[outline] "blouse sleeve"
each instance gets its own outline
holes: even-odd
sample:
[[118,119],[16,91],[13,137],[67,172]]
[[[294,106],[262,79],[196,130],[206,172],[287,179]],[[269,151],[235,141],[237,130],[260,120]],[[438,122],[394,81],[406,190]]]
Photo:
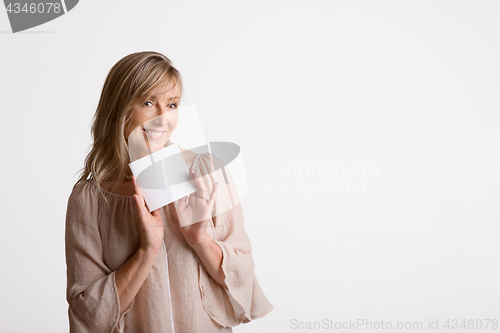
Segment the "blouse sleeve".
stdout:
[[68,201],[65,232],[67,275],[67,291],[66,295],[69,306],[68,312],[70,328],[70,332],[112,332],[121,331],[123,324],[123,315],[133,307],[134,299],[120,318],[120,303],[115,281],[116,271],[111,271],[104,262],[100,235],[97,218],[98,214],[96,189],[85,183],[75,186]]
[[219,170],[217,165],[221,166],[222,162],[212,154],[201,154],[192,169],[202,176],[205,185],[211,193],[214,182],[219,182],[219,189],[217,193],[213,215],[214,234],[213,239],[221,248],[223,255],[222,268],[225,278],[225,288],[212,279],[200,261],[199,266],[199,285],[203,306],[212,319],[224,327],[232,327],[262,317],[270,312],[274,308],[267,299],[259,285],[254,272],[254,265],[250,241],[244,229],[242,210],[232,178],[227,167]]

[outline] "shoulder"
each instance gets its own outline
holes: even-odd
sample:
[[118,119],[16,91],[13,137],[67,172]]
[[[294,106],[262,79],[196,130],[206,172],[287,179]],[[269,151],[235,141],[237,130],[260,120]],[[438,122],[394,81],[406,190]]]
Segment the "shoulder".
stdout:
[[77,198],[79,197],[92,195],[95,189],[94,181],[89,179],[82,181],[81,182],[74,185],[71,193],[70,198]]
[[79,231],[83,226],[90,227],[97,227],[98,201],[97,187],[94,185],[92,180],[86,180],[79,183],[74,186],[68,200],[66,215],[66,226],[67,230],[75,230],[76,227]]
[[68,211],[74,209],[78,208],[83,209],[87,208],[93,204],[97,198],[97,188],[93,180],[85,180],[76,184],[73,188],[68,200]]
[[178,146],[185,161],[185,162],[189,169],[194,169],[196,170],[200,168],[209,169],[213,169],[214,165],[216,170],[223,164],[222,160],[218,158],[213,154],[209,153],[201,153],[199,154],[184,148],[180,146]]
[[190,169],[195,166],[193,164],[197,158],[197,156],[200,154],[197,154],[189,150],[183,148],[179,146],[179,148],[188,168]]

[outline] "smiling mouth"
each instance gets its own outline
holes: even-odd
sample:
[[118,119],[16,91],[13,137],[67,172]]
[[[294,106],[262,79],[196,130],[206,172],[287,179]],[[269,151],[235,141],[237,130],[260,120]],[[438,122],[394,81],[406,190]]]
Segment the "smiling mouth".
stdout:
[[143,129],[143,132],[147,134],[148,138],[150,138],[156,140],[161,139],[165,131],[156,131],[147,129]]

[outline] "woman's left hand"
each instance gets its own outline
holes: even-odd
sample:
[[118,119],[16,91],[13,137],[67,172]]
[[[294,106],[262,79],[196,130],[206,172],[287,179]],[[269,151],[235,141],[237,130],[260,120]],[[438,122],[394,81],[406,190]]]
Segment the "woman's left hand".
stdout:
[[199,175],[195,172],[190,172],[197,188],[197,191],[183,198],[179,199],[177,213],[180,224],[180,229],[189,245],[191,246],[195,246],[207,240],[207,229],[208,221],[211,217],[214,203],[218,186],[218,181],[214,184],[210,196],[208,197],[206,188]]

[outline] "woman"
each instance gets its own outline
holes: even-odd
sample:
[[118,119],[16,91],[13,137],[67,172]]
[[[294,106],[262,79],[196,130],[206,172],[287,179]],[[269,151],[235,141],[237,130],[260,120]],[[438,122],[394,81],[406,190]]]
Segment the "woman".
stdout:
[[[227,194],[231,192],[232,178],[227,185],[221,173],[212,171],[213,155],[197,154],[181,149],[197,188],[195,193],[150,213],[129,168],[128,139],[135,129],[150,121],[155,121],[161,130],[144,128],[144,138],[153,142],[162,142],[165,147],[173,143],[169,139],[177,124],[177,109],[181,98],[182,84],[180,75],[164,55],[154,52],[139,52],[128,55],[115,64],[106,78],[92,127],[93,146],[85,161],[85,167],[69,198],[66,221],[67,300],[69,305],[70,332],[232,332],[232,327],[266,315],[272,308],[259,286],[254,273],[250,242],[244,230],[242,211],[239,205],[227,209],[230,201]],[[205,217],[193,224],[188,223],[198,213]],[[223,212],[212,217],[211,211]]]

